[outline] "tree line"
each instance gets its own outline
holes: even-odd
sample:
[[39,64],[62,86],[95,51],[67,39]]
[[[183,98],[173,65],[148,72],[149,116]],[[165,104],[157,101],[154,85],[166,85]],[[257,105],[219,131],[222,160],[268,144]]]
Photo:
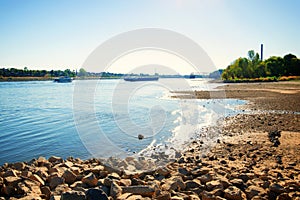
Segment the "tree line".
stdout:
[[260,55],[251,49],[248,53],[248,58],[242,57],[237,59],[223,71],[222,75],[222,79],[226,80],[245,79],[253,79],[258,78],[273,77],[278,78],[284,76],[300,76],[300,60],[296,56],[292,54],[288,54],[283,57],[273,56],[267,59],[262,61],[259,56]]
[[65,76],[74,77],[76,76],[76,72],[74,70],[72,71],[69,69],[63,70],[65,71],[59,70],[53,70],[49,71],[45,70],[30,70],[25,67],[24,69],[8,68],[0,68],[0,77],[54,77]]

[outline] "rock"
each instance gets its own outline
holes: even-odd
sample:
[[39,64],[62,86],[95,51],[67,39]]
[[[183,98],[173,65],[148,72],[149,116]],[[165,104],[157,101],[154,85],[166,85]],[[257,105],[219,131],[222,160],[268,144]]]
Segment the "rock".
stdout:
[[51,193],[51,191],[49,187],[47,186],[42,186],[40,189],[42,194],[44,194],[46,198],[46,199],[50,199]]
[[34,174],[29,177],[31,180],[37,181],[40,185],[41,186],[45,185],[44,181],[41,177],[36,174]]
[[198,177],[202,184],[206,184],[208,182],[212,181],[213,178],[211,174],[207,173],[208,174],[202,175],[199,177]]
[[92,189],[88,189],[86,192],[86,200],[108,200],[108,198],[105,192],[101,189],[90,188]]
[[242,179],[232,179],[234,180],[230,180],[230,183],[235,186],[239,188],[239,189],[243,189],[244,187],[244,183]]
[[193,170],[191,173],[191,174],[196,177],[206,174],[210,171],[210,168],[204,167],[201,168],[196,170]]
[[159,200],[170,200],[171,198],[171,194],[169,192],[165,191],[158,191],[155,195],[154,199]]
[[176,190],[184,190],[186,186],[181,177],[175,176],[176,177],[172,177],[166,180],[165,184],[162,185],[162,189],[167,191]]
[[250,179],[248,175],[243,173],[239,175],[238,178],[243,180],[244,184],[245,183]]
[[26,166],[25,163],[21,162],[18,162],[13,164],[13,168],[14,168],[19,171],[20,171],[24,170]]
[[165,167],[161,167],[159,168],[155,171],[155,172],[160,175],[165,177],[169,175],[170,175],[170,170]]
[[292,200],[292,199],[287,193],[283,193],[279,195],[276,200]]
[[112,199],[115,199],[122,194],[122,189],[117,183],[113,181],[111,185],[110,192],[110,196],[114,198]]
[[137,186],[130,186],[126,187],[126,186],[121,187],[124,194],[125,193],[131,193],[135,195],[139,195],[148,197],[152,197],[154,194],[155,190],[154,188],[150,186],[139,185]]
[[61,196],[53,195],[55,196],[51,196],[50,199],[51,200],[61,200]]
[[196,195],[189,195],[189,199],[192,200],[200,200],[200,198]]
[[211,191],[217,189],[221,189],[222,191],[223,187],[223,184],[218,180],[214,180],[216,181],[211,181],[206,183],[206,186],[209,191]]
[[125,200],[129,198],[129,197],[133,195],[130,193],[125,193],[121,195],[116,199],[119,200]]
[[21,174],[21,176],[29,178],[32,174],[32,172],[28,171],[22,171]]
[[60,184],[62,185],[58,185],[53,192],[53,194],[58,195],[60,195],[65,192],[71,191],[71,190],[67,184]]
[[5,177],[9,177],[13,176],[14,177],[18,177],[17,172],[16,170],[7,170],[3,175],[2,177],[5,178]]
[[194,180],[190,180],[185,182],[186,188],[186,190],[189,190],[193,188],[199,188],[201,185],[199,180],[195,179]]
[[229,200],[241,200],[246,198],[246,195],[238,188],[234,186],[229,186],[228,188],[224,190],[224,197]]
[[126,199],[129,200],[145,200],[145,198],[144,198],[140,195],[131,195]]
[[131,183],[131,179],[121,179],[120,181],[120,185],[123,186],[130,186],[132,182]]
[[95,175],[91,172],[92,173],[90,173],[87,175],[83,177],[81,181],[91,187],[93,187],[97,186],[98,182],[98,180]]
[[69,169],[65,170],[65,171],[63,175],[63,179],[64,178],[66,183],[69,184],[73,184],[76,180],[76,176],[77,178],[76,174],[75,174]]
[[144,139],[144,135],[140,134],[138,136],[139,141],[140,140]]
[[100,174],[101,171],[104,171],[104,166],[100,165],[98,165],[91,169],[91,173],[92,172],[95,174]]
[[121,179],[119,175],[116,173],[115,172],[111,173],[109,176],[108,174],[108,178],[113,179],[120,180]]
[[54,164],[62,163],[63,161],[64,160],[60,157],[52,156],[47,160],[50,162]]
[[273,144],[274,147],[278,147],[280,144],[279,138],[281,137],[281,131],[276,130],[274,131],[270,131],[268,134],[269,139]]
[[111,187],[112,181],[113,183],[112,179],[108,178],[104,178],[106,179],[103,179],[103,184],[108,187]]
[[111,173],[115,172],[116,173],[120,176],[122,176],[122,171],[120,170],[107,165],[104,165],[104,170],[111,174]]
[[285,192],[285,191],[284,187],[276,183],[274,183],[269,186],[269,190],[277,194],[281,194],[281,193]]
[[8,186],[16,187],[18,183],[22,181],[22,178],[18,177],[10,176],[9,177],[5,177],[4,180],[5,184]]
[[207,191],[203,191],[201,194],[201,199],[204,200],[216,200],[216,197],[214,195]]
[[64,183],[64,178],[62,177],[54,176],[56,177],[52,177],[50,180],[50,184],[49,184],[51,189],[53,189],[57,187],[59,185]]
[[46,158],[41,156],[42,157],[39,157],[36,161],[39,167],[40,166],[44,166],[47,162],[48,164],[48,162]]
[[84,192],[78,191],[67,191],[69,192],[64,192],[61,196],[61,200],[85,200],[85,196]]
[[248,199],[252,199],[255,196],[262,196],[266,194],[266,191],[262,188],[254,185],[250,185],[245,191],[246,194]]

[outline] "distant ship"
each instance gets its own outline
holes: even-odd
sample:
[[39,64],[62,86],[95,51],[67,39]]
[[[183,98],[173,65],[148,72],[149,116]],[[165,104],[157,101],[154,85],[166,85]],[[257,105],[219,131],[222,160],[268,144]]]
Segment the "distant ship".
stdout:
[[191,79],[195,79],[196,77],[197,76],[193,73],[191,73],[189,77]]
[[64,76],[66,77],[62,77],[56,78],[55,77],[54,82],[63,83],[65,83],[72,82],[72,78],[68,77]]
[[137,81],[157,81],[159,78],[159,76],[128,76],[123,78],[125,79],[123,80],[128,81],[134,82]]

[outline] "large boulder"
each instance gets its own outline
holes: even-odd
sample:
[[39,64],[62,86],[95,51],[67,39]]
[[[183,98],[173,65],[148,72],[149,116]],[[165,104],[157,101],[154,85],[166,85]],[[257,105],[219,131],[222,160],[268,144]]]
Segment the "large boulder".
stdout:
[[91,187],[93,187],[97,186],[98,182],[98,180],[95,175],[91,172],[92,173],[90,173],[87,175],[83,177],[81,181]]
[[80,191],[70,191],[63,193],[61,196],[61,200],[85,200],[85,193]]
[[108,198],[105,192],[101,189],[91,188],[92,189],[88,189],[86,192],[86,200],[108,200]]

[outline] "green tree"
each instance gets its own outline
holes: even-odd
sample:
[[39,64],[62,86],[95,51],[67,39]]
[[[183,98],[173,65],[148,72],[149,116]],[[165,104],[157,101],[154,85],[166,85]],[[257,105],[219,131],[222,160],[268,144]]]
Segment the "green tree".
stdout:
[[87,76],[87,73],[85,69],[81,68],[79,70],[78,76],[81,77]]

